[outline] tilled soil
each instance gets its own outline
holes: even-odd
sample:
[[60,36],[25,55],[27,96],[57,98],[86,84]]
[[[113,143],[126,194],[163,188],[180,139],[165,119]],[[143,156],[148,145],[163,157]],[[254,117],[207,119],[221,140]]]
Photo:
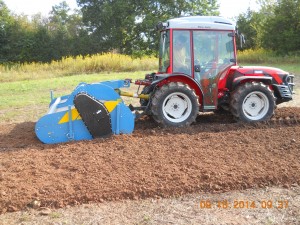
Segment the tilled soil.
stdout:
[[160,128],[151,118],[145,117],[137,121],[135,132],[131,135],[124,135],[114,136],[110,138],[53,145],[45,145],[39,142],[34,133],[34,122],[28,122],[13,124],[0,124],[0,213],[20,210],[31,206],[55,208],[86,203],[118,200],[125,199],[141,199],[151,197],[167,197],[176,196],[188,193],[207,192],[220,192],[258,187],[273,186],[289,187],[294,184],[300,184],[300,108],[281,108],[276,110],[276,115],[269,123],[248,124],[235,122],[230,115],[208,114],[200,115],[194,125],[186,128]]

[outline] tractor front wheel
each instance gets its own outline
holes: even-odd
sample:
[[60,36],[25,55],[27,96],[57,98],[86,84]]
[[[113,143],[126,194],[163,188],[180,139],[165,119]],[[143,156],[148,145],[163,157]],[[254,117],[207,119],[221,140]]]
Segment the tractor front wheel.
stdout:
[[233,93],[231,97],[230,105],[231,109],[231,113],[238,119],[245,122],[254,122],[265,121],[271,118],[274,113],[274,110],[276,106],[275,102],[275,98],[273,93],[270,88],[261,82],[248,82],[238,87]]
[[187,126],[194,122],[196,118],[199,111],[199,103],[198,98],[194,91],[188,85],[178,82],[172,82],[165,85],[160,88],[161,89],[156,90],[153,96],[152,101],[151,109],[153,117],[156,121],[164,126]]

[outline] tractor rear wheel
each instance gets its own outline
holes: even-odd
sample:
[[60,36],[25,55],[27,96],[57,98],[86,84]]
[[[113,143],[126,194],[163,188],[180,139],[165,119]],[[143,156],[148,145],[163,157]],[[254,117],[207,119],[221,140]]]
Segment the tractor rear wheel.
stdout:
[[172,82],[163,86],[155,92],[152,99],[151,108],[152,113],[153,117],[156,121],[164,126],[187,126],[194,122],[196,118],[199,111],[199,104],[198,97],[193,90],[188,85],[178,82]]
[[245,122],[254,122],[265,121],[269,119],[273,116],[275,107],[276,109],[275,98],[273,93],[269,87],[261,82],[249,82],[240,86],[233,92],[230,103],[231,113],[238,119]]

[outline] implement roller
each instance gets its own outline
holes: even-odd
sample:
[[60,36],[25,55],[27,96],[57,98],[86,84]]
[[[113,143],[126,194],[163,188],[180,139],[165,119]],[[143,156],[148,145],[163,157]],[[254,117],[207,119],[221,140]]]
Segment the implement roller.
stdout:
[[[157,28],[160,33],[159,60],[159,72],[146,75],[144,80],[136,80],[134,84],[139,85],[137,94],[126,92],[120,89],[130,87],[131,80],[124,80],[108,81],[90,84],[80,83],[70,95],[59,97],[51,100],[50,106],[47,114],[38,120],[35,129],[37,137],[44,143],[51,144],[71,141],[88,140],[100,137],[108,137],[113,134],[129,134],[133,132],[135,119],[142,114],[147,114],[163,127],[168,126],[178,127],[187,126],[195,122],[199,112],[211,112],[226,111],[234,116],[238,120],[245,122],[254,122],[267,121],[274,115],[276,105],[292,100],[294,85],[294,76],[283,70],[271,67],[255,66],[242,67],[237,65],[236,37],[243,43],[243,35],[239,34],[234,23],[227,19],[220,17],[191,16],[172,19],[157,24]],[[135,97],[140,99],[140,105],[136,107],[132,106],[126,106],[121,96]],[[139,94],[140,86],[143,86]]]

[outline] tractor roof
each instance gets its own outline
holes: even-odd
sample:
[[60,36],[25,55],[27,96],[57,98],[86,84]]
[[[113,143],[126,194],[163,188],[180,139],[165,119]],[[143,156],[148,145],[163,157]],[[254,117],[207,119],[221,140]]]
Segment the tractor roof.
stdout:
[[235,23],[228,19],[222,17],[214,16],[192,16],[190,17],[182,17],[168,20],[167,23],[167,27],[165,28],[174,28],[193,29],[202,29],[223,30],[235,30]]

